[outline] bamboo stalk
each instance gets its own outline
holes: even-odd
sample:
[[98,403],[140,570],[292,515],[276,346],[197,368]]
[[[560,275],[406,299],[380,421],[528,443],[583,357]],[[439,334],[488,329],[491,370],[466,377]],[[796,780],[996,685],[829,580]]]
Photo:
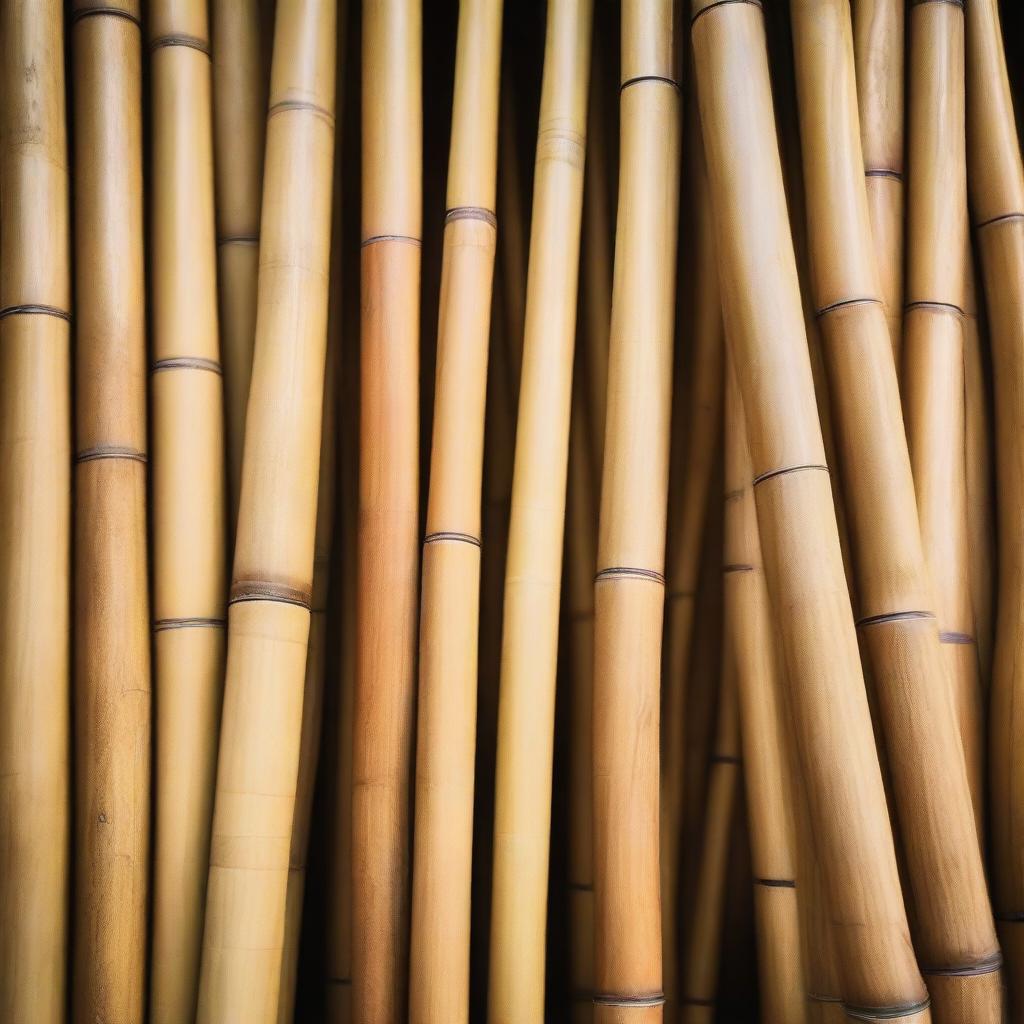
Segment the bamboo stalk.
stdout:
[[620,118],[621,154],[609,360],[609,383],[595,598],[594,734],[595,1023],[663,1020],[659,848],[659,706],[672,371],[679,182],[680,114],[674,8],[670,0],[629,0],[623,5]]
[[57,1024],[65,1019],[69,816],[69,669],[71,461],[68,216],[63,7],[54,0],[8,0],[0,6],[0,34],[4,47],[0,148],[0,378],[0,554],[0,807],[0,1017],[8,1021]]
[[814,397],[794,255],[790,238],[768,77],[763,17],[759,4],[695,0],[692,30],[699,96],[729,346],[743,398],[766,575],[774,606],[787,611],[778,618],[791,691],[797,753],[805,780],[842,973],[842,992],[848,1014],[929,1020],[927,995],[911,948],[846,585]]
[[498,195],[502,226],[499,240],[501,281],[509,327],[503,336],[507,349],[505,358],[510,370],[505,381],[510,405],[515,409],[519,400],[519,384],[523,354],[528,227],[523,208],[525,198],[522,183],[517,107],[511,71],[507,68],[503,71],[503,86],[500,91],[500,130]]
[[291,833],[294,815],[313,571],[327,320],[335,85],[336,5],[332,0],[300,0],[278,6],[269,101],[256,334],[233,576],[229,602],[229,650],[211,846],[198,1024],[277,1021]]
[[150,1018],[153,1024],[171,1024],[193,1016],[196,1005],[224,663],[225,554],[224,549],[223,409],[216,298],[215,231],[211,137],[211,75],[207,39],[207,9],[204,0],[179,4],[164,0],[149,6],[153,114],[152,291],[153,363],[151,369],[153,460],[154,667],[157,692],[155,730],[153,932],[150,977]]
[[415,684],[418,509],[419,324],[422,114],[421,91],[421,6],[418,0],[368,0],[363,5],[362,42],[362,273],[361,393],[358,603],[358,655],[353,716],[353,1013],[356,1021],[399,1021],[405,1017],[408,954],[410,827],[410,786]]
[[150,657],[146,499],[146,358],[144,301],[142,155],[142,66],[139,4],[123,3],[118,8],[81,1],[73,7],[76,291],[75,630],[76,886],[73,1019],[142,1021],[145,991],[150,799]]
[[548,6],[542,92],[538,128],[523,349],[503,611],[502,661],[499,692],[490,955],[489,1021],[543,1021],[546,925],[557,644],[573,352],[576,321],[592,0],[567,0]]
[[[860,628],[871,665],[914,913],[916,950],[931,993],[936,1021],[1000,1019],[1000,957],[990,910],[969,785],[955,715],[946,688],[946,671],[917,518],[914,486],[891,347],[878,280],[863,173],[855,98],[852,26],[847,0],[791,0],[814,296],[829,377],[852,544]],[[918,391],[918,377],[908,376],[905,385],[911,411]],[[914,353],[915,336],[908,336],[908,356]]]

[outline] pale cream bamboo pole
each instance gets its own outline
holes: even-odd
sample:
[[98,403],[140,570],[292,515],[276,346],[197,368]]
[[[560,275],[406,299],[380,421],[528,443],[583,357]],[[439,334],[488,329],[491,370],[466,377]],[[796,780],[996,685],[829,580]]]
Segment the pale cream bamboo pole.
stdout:
[[406,1017],[411,839],[410,804],[417,634],[419,455],[419,331],[422,185],[421,6],[419,0],[364,0],[362,28],[362,143],[361,398],[358,567],[358,656],[353,715],[352,936],[353,1014],[356,1021],[399,1021]]
[[675,29],[675,5],[669,0],[627,0],[622,9],[619,191],[609,355],[609,384],[595,594],[594,739],[595,1024],[663,1020],[659,805],[660,680],[675,301],[681,119]]
[[76,304],[75,630],[76,894],[73,961],[73,1020],[142,1021],[144,1012],[149,861],[151,722],[150,652],[146,498],[146,352],[144,296],[142,150],[142,48],[139,3],[103,4],[80,0],[72,8],[72,47],[74,68]]
[[269,98],[256,333],[233,577],[229,601],[229,650],[210,853],[210,865],[197,1024],[271,1024],[277,1020],[291,834],[295,805],[313,571],[327,321],[335,88],[336,4],[333,0],[295,0],[278,6]]
[[523,347],[505,583],[498,720],[490,955],[489,1020],[493,1024],[544,1020],[545,954],[556,666],[573,353],[575,333],[592,11],[592,0],[565,0],[548,6],[542,91],[538,127]]
[[53,0],[6,0],[0,7],[0,37],[4,46],[0,115],[0,366],[0,576],[0,926],[0,1018],[20,1024],[58,1024],[65,1019],[69,873],[69,673],[71,482],[70,282],[63,5]]
[[505,358],[509,369],[504,385],[508,392],[508,399],[513,409],[518,405],[520,376],[522,369],[527,268],[528,226],[524,209],[524,194],[520,164],[520,135],[517,116],[518,107],[512,73],[507,67],[503,73],[503,83],[500,93],[500,132],[498,188],[499,211],[502,222],[502,230],[499,235],[501,282],[508,329],[502,336],[507,349]]
[[817,416],[794,256],[790,237],[768,77],[763,16],[758,3],[696,0],[692,28],[698,88],[728,342],[742,395],[751,452],[754,489],[767,578],[774,606],[786,611],[777,617],[790,684],[797,752],[805,781],[842,974],[842,994],[849,1015],[928,1021],[928,995],[913,956],[874,743]]

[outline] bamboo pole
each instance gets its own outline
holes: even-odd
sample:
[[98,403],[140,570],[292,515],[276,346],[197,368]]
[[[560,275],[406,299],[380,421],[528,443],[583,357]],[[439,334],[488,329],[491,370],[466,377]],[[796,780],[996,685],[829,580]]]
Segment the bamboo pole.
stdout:
[[63,7],[54,0],[8,0],[0,6],[0,34],[4,47],[0,143],[0,366],[0,552],[0,807],[0,1017],[8,1021],[57,1024],[65,1019],[69,816],[69,669],[71,461],[68,216]]
[[630,0],[623,6],[620,116],[621,154],[609,360],[609,386],[595,593],[594,735],[595,1023],[663,1020],[659,847],[659,722],[662,627],[679,181],[680,119],[674,4],[667,0]]
[[362,27],[362,296],[358,623],[358,656],[353,716],[353,1013],[356,1021],[398,1021],[405,1017],[408,953],[410,829],[410,787],[415,684],[419,441],[419,326],[422,114],[421,93],[421,6],[418,0],[365,0]]
[[928,999],[911,948],[843,568],[812,383],[795,262],[789,232],[769,84],[763,18],[759,3],[695,0],[692,30],[699,96],[729,346],[743,398],[766,573],[774,606],[787,609],[778,619],[791,689],[797,751],[806,784],[842,972],[842,993],[849,1015],[929,1020]]
[[[946,672],[916,512],[915,495],[892,352],[878,280],[864,180],[855,98],[852,28],[847,0],[791,0],[814,298],[829,377],[852,544],[861,633],[873,674],[914,915],[916,950],[929,987],[936,1021],[1000,1019],[1001,960],[990,910],[969,785],[955,715],[946,690]],[[913,409],[919,378],[907,376],[908,409]],[[914,354],[914,334],[908,338],[908,355]]]
[[154,649],[156,693],[154,792],[153,938],[150,971],[150,1018],[153,1024],[171,1024],[193,1016],[196,1004],[224,665],[225,552],[224,547],[223,406],[216,297],[215,234],[211,132],[211,81],[205,0],[159,0],[148,7],[152,78],[152,297],[153,362],[152,366]]
[[490,956],[489,1017],[491,1024],[544,1020],[545,947],[558,624],[574,338],[575,334],[592,8],[592,0],[566,0],[548,7],[542,92],[538,128],[523,349],[503,611],[502,658],[499,693]]
[[256,333],[233,577],[229,602],[229,651],[210,854],[210,869],[197,1024],[277,1022],[291,833],[294,814],[312,586],[327,321],[335,83],[336,5],[332,0],[296,0],[278,7],[269,100]]
[[515,408],[519,399],[519,384],[523,354],[528,227],[523,208],[525,198],[520,167],[520,133],[518,128],[516,94],[510,69],[503,70],[503,86],[500,91],[500,132],[498,188],[499,209],[503,227],[499,237],[501,282],[509,328],[502,337],[507,347],[505,359],[510,370],[505,381],[510,405]]
[[75,623],[76,892],[72,1016],[76,1021],[143,1020],[149,856],[151,694],[146,501],[146,357],[144,300],[142,156],[142,60],[139,4],[128,2],[116,7],[78,1],[72,11],[72,46],[74,63],[76,308]]

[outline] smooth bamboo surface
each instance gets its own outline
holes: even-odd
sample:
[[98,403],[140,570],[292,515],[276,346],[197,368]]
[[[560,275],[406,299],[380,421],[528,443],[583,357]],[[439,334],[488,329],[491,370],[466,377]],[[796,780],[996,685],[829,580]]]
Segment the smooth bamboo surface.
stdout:
[[58,1024],[65,1019],[69,876],[69,714],[71,486],[71,440],[70,285],[63,5],[52,0],[9,0],[0,6],[0,37],[3,47],[0,128],[0,452],[0,727],[0,1018],[15,1024]]
[[146,487],[147,438],[145,310],[144,305],[142,135],[142,46],[139,4],[123,3],[115,12],[87,1],[74,4],[72,29],[75,165],[76,326],[75,539],[75,730],[76,800],[73,1019],[79,1022],[144,1020],[150,830],[151,692]]
[[505,359],[509,368],[504,380],[508,401],[514,410],[519,401],[519,385],[522,366],[526,296],[528,229],[525,211],[525,200],[520,167],[520,135],[517,116],[518,108],[513,79],[507,69],[503,73],[500,94],[500,134],[498,188],[498,198],[502,229],[499,236],[501,281],[509,327],[501,336],[506,347]]
[[256,332],[233,576],[229,602],[229,648],[211,846],[198,1024],[277,1022],[291,839],[297,781],[313,577],[327,321],[334,126],[336,7],[334,0],[300,0],[278,6],[269,102]]
[[787,609],[778,622],[790,686],[796,750],[807,790],[841,972],[842,995],[848,1014],[928,1021],[928,996],[913,956],[871,727],[814,396],[795,261],[789,231],[769,85],[763,17],[759,4],[696,0],[692,28],[699,98],[718,251],[726,330],[747,417],[755,495],[768,584],[774,606]]

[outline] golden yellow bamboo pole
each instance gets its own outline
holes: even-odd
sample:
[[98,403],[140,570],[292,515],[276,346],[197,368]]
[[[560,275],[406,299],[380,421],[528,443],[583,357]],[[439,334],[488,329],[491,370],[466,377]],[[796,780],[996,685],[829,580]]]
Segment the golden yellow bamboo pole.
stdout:
[[151,694],[146,499],[146,362],[143,249],[141,12],[137,2],[114,6],[79,0],[72,9],[72,50],[74,59],[76,307],[75,629],[76,893],[73,965],[73,1020],[143,1020],[149,860]]
[[399,1021],[405,1018],[408,968],[410,805],[417,627],[419,419],[419,325],[422,191],[421,6],[419,0],[364,0],[362,28],[362,292],[358,625],[358,656],[353,716],[352,940],[353,1012],[356,1021]]
[[69,681],[71,458],[70,270],[68,255],[68,202],[63,5],[53,0],[6,0],[0,7],[0,34],[4,47],[0,123],[0,344],[0,522],[0,807],[0,1018],[18,1023],[57,1024],[65,1019],[69,849]]
[[272,1024],[277,1018],[290,847],[298,769],[313,570],[327,320],[335,90],[336,4],[333,0],[296,0],[278,6],[269,98],[256,333],[234,567],[229,603],[229,650],[210,853],[210,867],[197,1024]]
[[508,400],[513,408],[517,406],[523,354],[528,227],[524,210],[524,195],[520,165],[520,133],[518,129],[516,94],[510,69],[505,68],[503,75],[503,86],[500,92],[500,130],[498,196],[502,227],[499,238],[501,279],[505,310],[509,327],[502,337],[507,349],[505,358],[509,368],[504,384],[508,392]]
[[556,664],[573,353],[576,320],[592,0],[566,0],[548,7],[542,92],[538,128],[523,350],[504,599],[501,673],[499,693],[490,957],[489,1018],[492,1024],[542,1021],[544,1016],[544,981]]
[[[968,1006],[971,1020],[998,1020],[1000,1012],[1000,960],[955,712],[949,699],[945,666],[922,543],[898,387],[872,240],[856,106],[852,28],[848,0],[791,0],[813,293],[829,379],[851,536],[861,635],[870,662],[914,915],[916,950],[931,993],[936,1021],[954,1021]],[[919,381],[908,377],[905,384],[911,410]]]
[[842,973],[842,994],[849,1015],[928,1021],[928,995],[913,956],[874,743],[816,409],[794,256],[789,230],[768,77],[763,16],[759,3],[695,0],[692,30],[698,88],[728,342],[743,399],[767,581],[778,616],[790,686],[797,753],[807,790]]
[[595,1024],[663,1020],[659,810],[660,679],[677,240],[681,119],[673,2],[669,0],[626,0],[622,12],[619,193],[609,357],[609,382],[595,597],[594,728],[593,739],[595,928]]
[[224,547],[223,404],[217,316],[210,67],[205,0],[160,0],[149,6],[153,127],[152,140],[152,331],[153,563],[155,707],[153,918],[149,1011],[152,1024],[170,1024],[192,1016],[196,1006],[224,664],[226,565]]

